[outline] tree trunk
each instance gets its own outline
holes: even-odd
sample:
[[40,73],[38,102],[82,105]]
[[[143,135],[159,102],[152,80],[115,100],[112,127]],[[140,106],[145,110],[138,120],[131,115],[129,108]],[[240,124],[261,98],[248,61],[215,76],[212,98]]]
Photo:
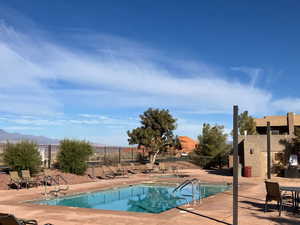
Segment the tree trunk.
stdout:
[[154,164],[158,155],[160,151],[161,150],[157,150],[154,154],[150,162],[152,164]]

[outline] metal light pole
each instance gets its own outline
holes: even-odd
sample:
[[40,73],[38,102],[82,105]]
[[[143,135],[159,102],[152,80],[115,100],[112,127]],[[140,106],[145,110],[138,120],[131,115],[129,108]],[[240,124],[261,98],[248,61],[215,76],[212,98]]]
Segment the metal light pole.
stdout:
[[268,120],[267,125],[267,178],[270,179],[271,179],[271,132],[270,123]]
[[238,157],[238,107],[239,106],[235,105],[233,107],[233,225],[238,225],[238,166],[239,162]]
[[52,144],[48,145],[48,167],[50,170],[51,166],[51,162],[52,158],[51,160],[52,152],[51,154],[52,148],[51,150],[51,145]]

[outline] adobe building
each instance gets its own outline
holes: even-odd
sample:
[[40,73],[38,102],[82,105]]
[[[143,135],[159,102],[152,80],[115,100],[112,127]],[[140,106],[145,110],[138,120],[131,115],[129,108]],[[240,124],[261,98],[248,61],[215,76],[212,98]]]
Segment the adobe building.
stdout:
[[251,167],[252,172],[252,176],[261,177],[266,177],[267,171],[267,122],[270,122],[271,132],[271,153],[272,165],[275,165],[282,156],[284,151],[285,147],[281,142],[285,140],[290,140],[294,135],[295,128],[298,127],[300,128],[300,116],[293,113],[287,113],[287,116],[267,116],[260,118],[255,119],[257,135],[246,135],[239,136],[238,140],[239,146],[239,160],[243,168],[249,166]]

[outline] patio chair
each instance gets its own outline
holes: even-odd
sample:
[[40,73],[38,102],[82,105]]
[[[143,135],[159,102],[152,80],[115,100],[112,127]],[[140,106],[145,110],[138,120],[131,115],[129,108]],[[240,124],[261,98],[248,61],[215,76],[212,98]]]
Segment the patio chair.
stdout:
[[35,186],[37,187],[39,183],[40,182],[36,179],[32,177],[31,178],[30,171],[28,170],[23,170],[21,171],[22,177],[25,183],[27,188],[31,186]]
[[283,196],[281,192],[280,187],[278,182],[265,181],[266,191],[267,192],[265,201],[265,205],[264,212],[268,211],[267,210],[268,204],[268,202],[273,201],[277,201],[277,205],[279,212],[279,216],[281,216],[281,212],[283,208]]
[[122,164],[118,164],[117,168],[115,167],[109,167],[113,172],[116,176],[127,178],[128,178],[128,172],[126,168],[125,170],[125,168],[120,165]]
[[105,177],[107,180],[107,178],[112,179],[110,178],[115,178],[115,176],[113,172],[108,168],[105,166],[101,166],[103,167],[99,168],[99,172],[103,174],[100,174]]
[[50,169],[44,169],[43,172],[42,176],[43,175],[45,177],[51,177]]
[[148,163],[145,165],[145,169],[144,169],[143,173],[150,173],[154,171],[154,164],[150,163]]
[[163,173],[165,173],[167,170],[166,164],[164,163],[159,163],[159,170]]
[[128,169],[124,167],[119,163],[118,162],[117,171],[118,171],[122,173],[124,175],[128,176]]
[[110,166],[106,166],[110,172],[110,174],[111,174],[116,177],[127,177],[129,176],[125,176],[124,172],[115,168],[115,167]]
[[127,169],[129,173],[133,174],[137,174],[139,170],[138,170],[134,164],[135,163],[130,163],[130,165],[128,169]]
[[[38,222],[35,220],[31,220],[17,219],[14,215],[10,214],[0,213],[0,225],[38,225]],[[53,225],[48,223],[44,225]]]
[[86,175],[88,176],[92,179],[96,179],[95,172],[96,168],[94,167],[90,168],[89,167],[86,171]]
[[9,186],[12,187],[13,185],[16,186],[17,189],[20,189],[22,186],[23,182],[22,178],[20,178],[17,171],[11,171],[9,172],[10,178],[10,182]]

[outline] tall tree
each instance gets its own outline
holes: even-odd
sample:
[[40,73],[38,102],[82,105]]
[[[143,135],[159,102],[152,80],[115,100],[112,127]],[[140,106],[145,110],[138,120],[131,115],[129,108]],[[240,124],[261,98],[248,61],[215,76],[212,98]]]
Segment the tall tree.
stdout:
[[245,131],[246,131],[248,135],[252,135],[256,134],[256,124],[253,117],[251,117],[248,113],[248,111],[245,111],[239,115],[238,118],[238,126],[240,135],[244,135]]
[[150,158],[150,162],[154,163],[158,154],[163,151],[165,151],[170,147],[176,145],[176,136],[175,138],[173,132],[176,128],[176,119],[172,117],[168,110],[155,109],[150,108],[140,116],[140,120],[141,126],[136,128],[131,131],[127,131],[129,139],[128,140],[129,144],[136,144],[140,147],[142,146],[146,148],[149,152]]
[[[230,145],[226,143],[228,134],[224,133],[224,127],[222,126],[216,125],[212,126],[209,124],[204,123],[203,126],[202,130],[202,134],[198,136],[199,144],[195,150],[196,158],[199,162],[203,166],[207,168],[218,166],[220,167],[224,165],[227,161],[227,154],[229,153],[230,149]],[[200,159],[202,163],[199,161]]]

